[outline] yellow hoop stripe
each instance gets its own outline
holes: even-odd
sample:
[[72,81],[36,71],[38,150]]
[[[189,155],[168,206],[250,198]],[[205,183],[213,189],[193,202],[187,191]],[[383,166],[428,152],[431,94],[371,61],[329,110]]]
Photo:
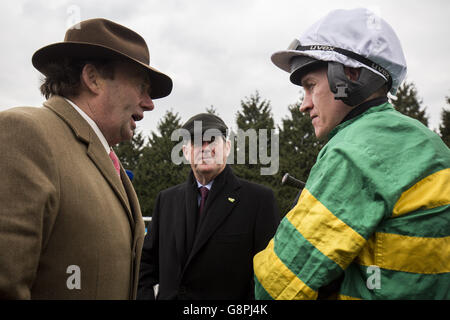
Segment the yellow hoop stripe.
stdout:
[[384,233],[376,233],[361,251],[357,259],[358,264],[366,266],[374,265],[384,269],[423,274],[437,274],[450,272],[450,237],[434,238],[415,237]]
[[450,169],[444,169],[428,176],[417,183],[403,193],[395,205],[393,211],[393,216],[398,216],[421,209],[429,209],[450,204]]
[[269,243],[266,249],[257,254],[254,258],[254,271],[257,278],[268,294],[275,299],[280,300],[292,300],[317,299],[317,292],[309,287],[287,268],[274,251],[274,240],[272,239]]
[[306,239],[317,249],[345,270],[355,257],[356,253],[363,247],[366,241],[361,235],[337,217],[331,212],[306,189],[304,189],[296,206],[288,213],[286,217],[291,223],[301,234]]

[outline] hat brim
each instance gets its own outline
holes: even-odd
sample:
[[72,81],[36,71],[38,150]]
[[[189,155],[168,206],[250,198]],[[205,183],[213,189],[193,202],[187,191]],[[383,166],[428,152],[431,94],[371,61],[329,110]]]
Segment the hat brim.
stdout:
[[272,54],[271,59],[274,64],[281,69],[289,73],[291,73],[291,60],[293,57],[300,56],[307,56],[302,52],[301,52],[294,50],[282,50],[284,51],[279,51]]
[[208,130],[212,129],[217,130],[225,137],[227,136],[227,132],[228,128],[221,118],[215,115],[207,113],[202,113],[194,116],[187,120],[186,123],[181,127],[186,130],[190,133],[191,137],[193,137],[195,133],[195,129],[200,128],[195,126],[195,122],[201,122],[202,135]]
[[123,53],[102,45],[95,45],[90,43],[78,42],[62,42],[49,45],[38,50],[34,54],[32,58],[32,63],[35,68],[43,74],[47,76],[47,69],[50,63],[61,60],[61,58],[66,57],[81,59],[110,58],[110,59],[119,58],[126,58],[145,68],[148,72],[151,83],[151,90],[149,94],[152,99],[158,99],[169,95],[172,91],[173,85],[171,78],[158,70],[152,67]]
[[[278,67],[286,72],[291,73],[290,77],[290,81],[294,84],[301,85],[301,80],[304,75],[308,72],[321,65],[326,63],[326,62],[313,58],[298,51],[292,50],[285,50],[274,53],[271,57],[272,62]],[[292,61],[294,58],[298,58],[295,64],[295,69],[292,65]]]

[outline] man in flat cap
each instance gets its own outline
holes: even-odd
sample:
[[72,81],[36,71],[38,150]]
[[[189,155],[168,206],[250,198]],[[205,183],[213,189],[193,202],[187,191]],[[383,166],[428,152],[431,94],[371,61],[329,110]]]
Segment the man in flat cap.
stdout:
[[137,122],[143,118],[144,112],[154,109],[153,99],[164,97],[171,93],[172,83],[170,78],[150,66],[148,46],[140,35],[116,23],[103,19],[91,19],[80,23],[78,28],[69,28],[63,42],[49,45],[37,51],[32,58],[33,65],[45,76],[41,89],[42,94],[48,99],[41,108],[20,107],[0,112],[0,167],[4,175],[0,187],[0,299],[132,299],[136,296],[139,264],[144,235],[144,226],[137,197],[125,171],[111,148],[118,143],[132,138]]
[[[187,299],[194,300],[217,299],[254,299],[253,271],[252,262],[254,255],[265,247],[275,231],[279,221],[279,214],[273,192],[269,188],[237,178],[227,164],[227,158],[230,152],[230,142],[227,138],[227,127],[220,117],[210,114],[198,114],[187,121],[183,127],[190,138],[183,147],[183,154],[189,162],[192,169],[186,182],[160,192],[156,202],[149,231],[145,239],[142,255],[138,295],[138,299]],[[154,292],[154,287],[159,283],[158,296]]]

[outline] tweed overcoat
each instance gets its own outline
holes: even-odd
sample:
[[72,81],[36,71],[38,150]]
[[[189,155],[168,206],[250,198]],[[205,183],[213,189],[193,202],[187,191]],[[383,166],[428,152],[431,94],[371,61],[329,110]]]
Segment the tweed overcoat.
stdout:
[[19,107],[0,112],[0,169],[2,173],[2,182],[0,186],[0,299],[134,299],[136,294],[140,258],[144,235],[144,224],[135,191],[123,168],[119,178],[109,157],[97,136],[90,126],[72,106],[62,97],[54,96],[44,103],[44,107]]

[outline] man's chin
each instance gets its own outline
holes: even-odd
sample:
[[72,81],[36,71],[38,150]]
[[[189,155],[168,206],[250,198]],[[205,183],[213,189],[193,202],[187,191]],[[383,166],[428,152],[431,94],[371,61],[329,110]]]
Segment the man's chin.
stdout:
[[202,163],[196,165],[197,170],[203,172],[208,173],[206,172],[211,172],[216,168],[216,164],[212,164]]
[[215,179],[223,170],[225,166],[224,166],[217,164],[197,164],[193,169],[195,177],[202,183],[207,183],[210,181]]
[[213,174],[217,172],[220,172],[223,166],[223,165],[215,163],[207,164],[209,163],[203,163],[201,164],[197,164],[196,167],[196,171],[202,174],[208,175],[209,174]]
[[212,158],[199,158],[201,159],[196,159],[195,164],[199,166],[212,166],[221,165],[216,162],[216,159]]
[[122,128],[122,130],[120,132],[120,137],[119,135],[120,141],[117,143],[121,142],[133,140],[132,139],[135,133],[135,130],[131,130],[133,129],[130,127],[127,128]]

